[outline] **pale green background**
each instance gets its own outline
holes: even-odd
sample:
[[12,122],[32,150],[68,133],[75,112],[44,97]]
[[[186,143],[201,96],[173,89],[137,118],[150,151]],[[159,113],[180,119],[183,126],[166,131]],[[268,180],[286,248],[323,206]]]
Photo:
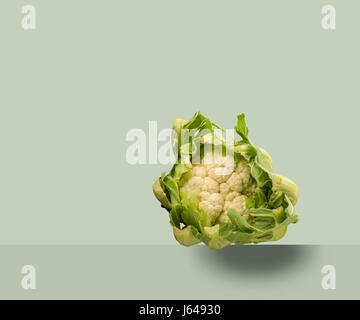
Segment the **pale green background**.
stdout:
[[[297,208],[302,219],[298,225],[291,227],[282,244],[360,244],[358,200],[359,196],[358,137],[360,53],[359,36],[360,1],[279,1],[213,1],[209,0],[175,1],[161,0],[142,1],[98,0],[26,1],[2,0],[0,6],[1,59],[0,72],[0,195],[0,244],[175,244],[165,211],[160,208],[151,191],[152,182],[170,166],[153,165],[133,166],[126,163],[126,133],[133,128],[147,128],[148,120],[158,120],[159,129],[171,126],[172,120],[178,117],[188,118],[198,109],[225,128],[233,128],[237,113],[246,112],[252,140],[267,149],[272,155],[276,171],[295,180],[300,188],[301,194]],[[321,5],[329,2],[337,6],[337,31],[324,31],[321,27]],[[22,4],[34,4],[37,9],[37,31],[23,31],[20,26]]]
[[[229,1],[107,0],[34,0],[28,1],[2,0],[0,4],[0,165],[0,257],[0,298],[154,298],[239,299],[256,298],[358,298],[359,246],[324,246],[328,244],[360,244],[360,213],[357,206],[359,173],[358,166],[360,45],[358,40],[360,1],[266,0]],[[301,196],[297,207],[301,216],[299,224],[291,227],[279,244],[323,244],[323,246],[252,246],[232,247],[216,252],[202,246],[182,248],[173,239],[166,215],[152,195],[151,183],[170,166],[153,165],[133,166],[126,163],[126,133],[133,128],[147,128],[148,120],[158,120],[159,129],[169,127],[174,118],[191,116],[198,109],[225,128],[233,128],[236,113],[245,112],[253,141],[267,149],[272,155],[276,171],[295,180],[300,187]],[[25,4],[34,4],[37,9],[37,31],[25,31],[20,28],[21,8]],[[321,27],[321,6],[326,3],[336,4],[337,31],[324,31]],[[26,264],[35,265],[37,272],[37,291],[25,291],[20,287],[21,267]],[[337,290],[326,291],[321,288],[321,267],[326,264],[334,264],[337,271]],[[68,244],[115,244],[120,246],[4,246],[8,244]]]

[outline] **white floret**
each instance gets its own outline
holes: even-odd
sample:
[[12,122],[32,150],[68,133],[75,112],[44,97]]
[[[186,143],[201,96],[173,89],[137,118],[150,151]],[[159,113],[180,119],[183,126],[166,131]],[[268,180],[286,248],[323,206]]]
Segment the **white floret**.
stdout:
[[237,192],[237,193],[241,193],[244,190],[245,186],[245,178],[241,174],[234,172],[231,176],[227,182],[231,190]]
[[226,194],[225,198],[227,201],[231,201],[235,199],[235,197],[239,195],[239,193],[234,191],[232,191]]
[[193,168],[191,172],[190,176],[195,176],[199,177],[204,178],[207,176],[207,170],[205,166],[204,166],[196,165],[198,166],[193,166]]
[[201,191],[200,194],[200,200],[203,201],[207,200],[210,196],[211,194],[209,192],[205,191]]
[[220,204],[219,205],[223,206],[224,202],[224,198],[221,194],[217,193],[212,193],[209,197],[208,199],[210,203],[211,203],[214,205]]
[[206,191],[210,193],[218,193],[219,191],[219,183],[213,179],[209,177],[205,177],[204,182],[202,188],[203,191]]
[[229,185],[226,181],[225,183],[221,183],[220,186],[220,193],[224,195],[227,195],[231,190]]
[[186,189],[195,189],[199,191],[201,190],[204,184],[204,179],[200,177],[196,176],[192,176],[194,177],[190,178],[187,184]]
[[214,161],[213,163],[208,165],[207,168],[208,172],[208,176],[215,180],[219,183],[223,183],[227,181],[231,175],[235,168],[235,163],[232,157],[228,156],[224,156],[226,157],[214,157]]

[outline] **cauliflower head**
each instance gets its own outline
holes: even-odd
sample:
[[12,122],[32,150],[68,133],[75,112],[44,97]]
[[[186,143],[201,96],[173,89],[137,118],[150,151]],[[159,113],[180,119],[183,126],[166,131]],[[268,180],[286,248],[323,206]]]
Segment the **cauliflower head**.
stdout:
[[250,168],[246,161],[242,160],[235,163],[234,159],[230,156],[220,156],[213,161],[207,164],[197,164],[193,165],[188,177],[185,178],[179,189],[181,198],[185,198],[190,194],[198,198],[198,209],[206,212],[209,216],[212,223],[230,222],[227,212],[230,208],[235,210],[242,216],[247,219],[249,215],[249,211],[246,206],[246,199],[253,194],[257,184],[250,174]]
[[[153,185],[154,194],[168,212],[175,237],[182,245],[189,246],[202,242],[213,249],[220,249],[230,244],[258,243],[264,241],[274,241],[283,237],[289,224],[298,222],[298,215],[294,207],[298,197],[299,191],[295,183],[289,179],[272,173],[272,161],[270,156],[264,149],[254,146],[248,137],[248,132],[243,114],[238,116],[238,122],[235,130],[242,137],[241,141],[228,142],[215,132],[214,127],[223,130],[198,112],[190,120],[176,119],[173,125],[176,136],[174,140],[174,150],[178,156],[178,161],[167,175],[163,174]],[[192,131],[192,142],[184,141],[183,132]]]

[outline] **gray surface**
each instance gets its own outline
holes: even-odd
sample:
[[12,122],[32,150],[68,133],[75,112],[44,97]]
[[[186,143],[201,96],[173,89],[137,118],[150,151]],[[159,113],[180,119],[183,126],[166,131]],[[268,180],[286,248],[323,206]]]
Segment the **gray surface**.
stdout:
[[[51,298],[126,299],[318,299],[360,299],[358,288],[360,281],[357,275],[360,266],[359,255],[360,246],[334,246],[259,245],[255,246],[232,246],[219,251],[213,251],[203,246],[188,248],[176,246],[40,246],[34,247],[4,246],[0,247],[0,253],[3,262],[0,267],[0,298],[19,298],[24,299]],[[37,271],[37,289],[33,291],[25,291],[20,287],[21,267],[26,264],[33,264]],[[320,268],[329,264],[336,266],[337,290],[323,290],[321,286],[322,273]]]

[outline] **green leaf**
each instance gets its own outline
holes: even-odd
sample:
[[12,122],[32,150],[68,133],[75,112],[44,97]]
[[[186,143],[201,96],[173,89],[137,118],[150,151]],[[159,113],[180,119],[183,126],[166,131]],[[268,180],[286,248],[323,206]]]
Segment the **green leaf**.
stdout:
[[169,210],[171,209],[171,205],[164,190],[162,185],[163,185],[161,178],[158,178],[153,185],[153,192],[157,199],[159,200],[163,207]]
[[194,231],[192,226],[187,226],[186,228],[182,229],[180,229],[174,226],[173,229],[174,235],[177,241],[181,244],[185,246],[191,246],[201,242],[202,241],[195,236],[194,235]]
[[269,231],[265,233],[264,233],[260,235],[259,235],[253,239],[253,242],[256,243],[262,242],[273,241],[274,237],[274,233],[273,231]]
[[265,171],[270,172],[272,171],[272,159],[268,153],[263,149],[259,147],[255,149],[257,150],[257,151],[255,159],[255,163]]
[[250,165],[252,178],[253,177],[256,181],[259,188],[266,186],[266,184],[270,184],[271,182],[271,180],[268,173],[265,171],[259,166],[254,162],[250,163]]
[[235,149],[234,147],[235,152],[240,154],[243,157],[249,162],[252,162],[254,158],[255,158],[257,154],[257,150],[256,147],[255,147],[250,144],[243,142],[245,141],[240,141],[235,144]]
[[292,203],[289,199],[287,195],[285,195],[285,202],[288,204],[286,208],[285,209],[286,218],[284,222],[281,224],[297,223],[299,219],[298,213],[297,212]]
[[188,173],[191,169],[191,165],[179,163],[174,165],[170,172],[170,174],[174,179],[177,182],[179,182],[183,176],[184,174]]
[[254,221],[253,226],[258,229],[263,230],[267,230],[275,228],[276,224],[275,219],[273,216],[264,214],[256,214],[258,215],[253,215],[254,219]]
[[228,240],[228,241],[236,244],[240,244],[251,243],[253,238],[253,236],[252,234],[244,233],[240,231],[234,231],[225,238]]
[[248,138],[248,129],[246,125],[245,118],[245,114],[243,113],[237,116],[237,125],[235,126],[235,130],[242,138],[245,142],[250,142]]
[[170,212],[169,217],[170,215],[170,221],[171,225],[176,227],[180,229],[181,217],[182,211],[185,209],[181,206],[179,205],[174,207],[173,207]]
[[258,207],[266,208],[268,205],[268,201],[266,196],[264,192],[261,188],[256,188],[256,189],[252,195],[252,196],[246,199],[247,208],[260,208]]
[[234,225],[232,223],[228,222],[229,223],[221,223],[219,227],[219,236],[225,238],[229,236],[234,229]]
[[283,204],[285,195],[284,194],[283,192],[276,190],[277,191],[273,191],[270,196],[269,201],[268,203],[270,208],[277,208],[281,206]]
[[178,184],[181,179],[185,174],[191,170],[191,165],[188,165],[180,163],[174,165],[168,175],[163,174],[159,181],[161,187],[170,203],[170,207],[173,207],[181,203]]
[[293,205],[295,205],[298,199],[299,195],[299,189],[297,185],[290,179],[286,177],[276,174],[271,174],[272,185],[272,189],[274,190],[278,190],[284,193],[290,200]]
[[188,122],[183,128],[186,129],[196,129],[200,131],[200,130],[207,129],[211,131],[213,131],[213,127],[211,121],[200,113],[198,110],[193,117]]
[[[267,227],[266,229],[274,228],[276,226],[282,223],[286,218],[286,214],[284,209],[282,206],[275,209],[261,208],[253,208],[249,209],[250,211],[250,215],[253,219],[253,221],[257,219],[259,219],[259,223],[264,223],[266,217],[271,217],[272,221],[269,220],[269,224],[273,224],[273,221],[275,224],[271,227]],[[255,228],[256,227],[254,222],[253,224]]]
[[228,215],[231,221],[236,228],[237,229],[242,232],[245,233],[250,233],[254,232],[254,228],[246,221],[246,219],[241,216],[238,212],[233,209],[229,209],[228,211]]
[[175,206],[180,204],[180,197],[179,192],[178,185],[175,179],[169,175],[167,175],[161,179],[161,184],[167,195],[170,202],[172,206]]
[[208,245],[208,244],[210,240],[204,233],[200,232],[193,226],[191,226],[191,231],[195,238],[196,238],[207,245]]
[[215,226],[209,227],[205,227],[204,230],[205,235],[209,240],[206,244],[211,248],[217,250],[225,247],[229,245],[231,243],[221,234],[220,233],[220,226],[221,225],[217,224]]
[[184,206],[184,210],[182,210],[181,215],[182,219],[186,225],[191,225],[195,227],[198,231],[203,231],[203,226],[201,222],[201,218],[199,213],[192,208],[192,207],[188,205],[189,206]]
[[281,226],[273,230],[273,235],[270,241],[276,241],[280,239],[286,234],[287,228],[288,225],[283,225],[285,226]]

